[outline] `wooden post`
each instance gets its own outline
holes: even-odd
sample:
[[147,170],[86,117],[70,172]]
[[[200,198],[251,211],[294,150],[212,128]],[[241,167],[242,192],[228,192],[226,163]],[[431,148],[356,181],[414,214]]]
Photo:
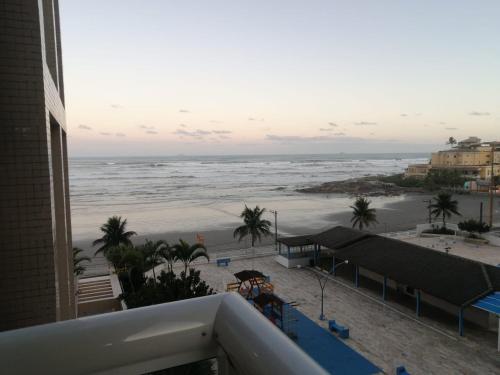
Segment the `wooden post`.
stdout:
[[359,267],[357,266],[355,266],[355,287],[359,287]]
[[490,229],[493,225],[493,221],[494,203],[493,204],[494,198],[494,190],[495,186],[494,179],[495,181],[494,174],[494,160],[496,143],[494,141],[491,145],[491,168],[489,196],[489,223]]
[[421,303],[421,299],[420,290],[416,290],[416,316],[419,317],[420,315]]
[[387,282],[387,278],[388,277],[384,276],[383,281],[383,285],[382,296],[383,300],[386,300],[386,296]]
[[463,324],[464,326],[463,312],[463,308],[460,308],[459,311],[459,334],[460,336],[464,336],[464,329]]

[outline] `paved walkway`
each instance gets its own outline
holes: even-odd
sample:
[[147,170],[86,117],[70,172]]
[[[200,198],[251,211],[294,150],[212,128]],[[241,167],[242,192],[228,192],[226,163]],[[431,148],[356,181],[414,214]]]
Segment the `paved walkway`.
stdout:
[[[350,329],[350,337],[346,343],[389,374],[393,374],[397,366],[404,365],[412,375],[445,374],[500,374],[500,355],[496,350],[496,335],[485,332],[473,332],[466,326],[466,338],[459,338],[456,331],[424,317],[418,320],[414,319],[413,310],[394,303],[384,304],[367,290],[362,288],[356,290],[348,285],[343,285],[334,280],[328,282],[325,291],[325,313],[328,318],[333,318]],[[261,258],[233,260],[228,267],[217,267],[214,263],[197,264],[196,268],[201,270],[201,277],[219,292],[224,291],[226,283],[235,281],[233,273],[241,270],[254,268],[270,276],[276,293],[285,300],[299,303],[298,309],[310,318],[316,321],[320,311],[320,290],[316,273],[309,269],[286,269],[275,262],[272,256],[265,256]],[[327,322],[319,322],[326,328]],[[484,341],[475,339],[484,336]]]

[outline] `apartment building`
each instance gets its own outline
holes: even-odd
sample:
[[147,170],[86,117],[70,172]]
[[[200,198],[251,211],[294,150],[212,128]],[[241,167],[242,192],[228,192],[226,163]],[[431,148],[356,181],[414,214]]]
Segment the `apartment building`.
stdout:
[[[493,170],[494,176],[500,176],[500,143],[495,146],[496,142],[482,142],[478,137],[469,137],[468,139],[458,142],[457,146],[449,149],[432,153],[430,163],[426,168],[423,164],[415,165],[409,165],[405,173],[405,177],[411,177],[424,178],[430,169],[438,169],[456,170],[466,177],[474,179],[488,180],[491,178],[492,164],[492,154],[493,156]],[[491,152],[493,147],[496,152]]]
[[65,111],[58,0],[3,0],[0,6],[0,67],[1,82],[0,89],[0,233],[2,240],[0,246],[0,330],[6,330],[73,318],[76,317],[70,217]]

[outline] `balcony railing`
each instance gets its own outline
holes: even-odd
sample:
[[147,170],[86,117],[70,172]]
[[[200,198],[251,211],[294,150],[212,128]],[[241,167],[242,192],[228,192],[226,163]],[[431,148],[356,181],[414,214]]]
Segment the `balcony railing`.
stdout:
[[10,374],[142,374],[217,357],[219,374],[310,374],[328,374],[291,340],[235,292],[210,296],[60,322],[0,333],[0,357],[3,369]]

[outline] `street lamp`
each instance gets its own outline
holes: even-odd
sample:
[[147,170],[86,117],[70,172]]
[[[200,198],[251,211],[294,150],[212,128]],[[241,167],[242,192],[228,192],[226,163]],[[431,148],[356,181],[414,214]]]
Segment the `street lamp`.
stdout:
[[[326,320],[326,318],[324,314],[324,290],[329,279],[327,276],[321,277],[324,275],[320,274],[319,277],[317,273],[317,276],[318,280],[321,290],[321,313],[319,317],[320,320]],[[334,266],[333,265],[332,270],[327,274],[331,275],[335,269],[339,267],[344,264],[348,264],[349,262],[350,261],[346,260]]]
[[274,214],[275,226],[274,224],[275,230],[275,251],[278,251],[278,234],[277,219],[278,211],[276,210],[270,210],[271,213]]

